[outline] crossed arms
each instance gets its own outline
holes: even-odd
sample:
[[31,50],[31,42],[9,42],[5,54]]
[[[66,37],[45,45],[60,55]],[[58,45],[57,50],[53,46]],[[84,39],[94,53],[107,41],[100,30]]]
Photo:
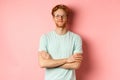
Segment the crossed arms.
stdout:
[[41,68],[51,68],[60,67],[66,69],[78,69],[80,66],[82,59],[82,55],[78,53],[74,54],[68,58],[60,59],[52,59],[52,57],[45,51],[42,51],[38,52],[38,61]]

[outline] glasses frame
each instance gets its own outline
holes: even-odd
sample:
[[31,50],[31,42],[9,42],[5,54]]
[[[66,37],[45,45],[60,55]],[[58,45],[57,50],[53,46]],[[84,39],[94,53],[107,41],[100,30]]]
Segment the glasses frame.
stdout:
[[67,15],[60,15],[58,14],[53,16],[57,19],[61,18],[64,19],[68,18],[67,17]]

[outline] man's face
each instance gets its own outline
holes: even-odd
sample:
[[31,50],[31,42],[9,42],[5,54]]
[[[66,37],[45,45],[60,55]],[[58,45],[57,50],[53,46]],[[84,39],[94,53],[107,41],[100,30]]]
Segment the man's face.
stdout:
[[64,28],[66,26],[67,22],[67,17],[66,12],[62,9],[58,9],[58,10],[54,12],[54,14],[53,18],[57,27],[62,28]]

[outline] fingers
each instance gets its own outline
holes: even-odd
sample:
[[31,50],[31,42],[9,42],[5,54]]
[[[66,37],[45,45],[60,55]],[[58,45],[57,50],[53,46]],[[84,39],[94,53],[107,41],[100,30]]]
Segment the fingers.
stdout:
[[79,54],[73,54],[73,56],[76,56],[81,57],[83,55]]
[[43,51],[42,50],[41,55],[44,59],[50,59],[51,57],[49,54]]
[[82,58],[82,55],[80,54],[74,54],[73,57],[78,58]]
[[68,58],[68,62],[81,62],[83,58],[82,59],[82,55],[78,54],[75,54],[73,55]]
[[74,54],[73,56],[75,60],[75,61],[79,62],[83,60],[83,58],[81,54]]

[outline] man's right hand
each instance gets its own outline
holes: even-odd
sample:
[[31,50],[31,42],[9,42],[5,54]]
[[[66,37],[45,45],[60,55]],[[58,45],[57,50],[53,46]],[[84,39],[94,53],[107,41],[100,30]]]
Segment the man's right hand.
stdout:
[[50,55],[46,52],[45,51],[41,51],[41,53],[40,53],[42,57],[42,58],[47,59],[52,59]]
[[78,54],[74,54],[68,58],[67,61],[69,63],[76,62],[80,62],[82,59],[82,55]]

